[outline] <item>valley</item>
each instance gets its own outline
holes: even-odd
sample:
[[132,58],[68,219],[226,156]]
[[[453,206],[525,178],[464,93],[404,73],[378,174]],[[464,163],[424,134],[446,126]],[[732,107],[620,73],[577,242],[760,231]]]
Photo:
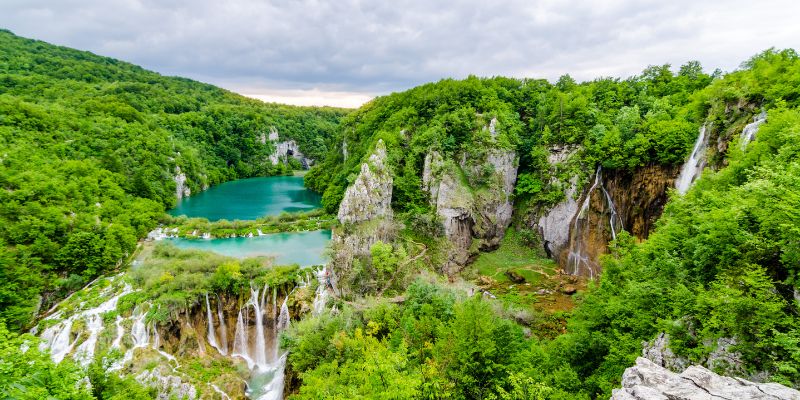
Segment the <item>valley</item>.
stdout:
[[[736,71],[707,73],[700,64],[650,66],[636,76],[578,82],[566,74],[557,80],[505,77],[448,79],[377,97],[356,110],[286,106],[259,102],[189,79],[165,77],[124,62],[24,38],[2,30],[0,82],[0,351],[0,395],[22,399],[531,399],[800,398],[800,292],[797,275],[800,258],[800,58],[794,50],[769,49],[753,56]],[[47,95],[50,86],[64,95]]]

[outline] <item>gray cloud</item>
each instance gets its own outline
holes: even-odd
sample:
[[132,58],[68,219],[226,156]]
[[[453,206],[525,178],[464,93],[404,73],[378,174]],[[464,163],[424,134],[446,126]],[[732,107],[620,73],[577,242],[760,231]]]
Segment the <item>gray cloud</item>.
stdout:
[[127,60],[165,74],[187,76],[246,93],[295,90],[380,94],[447,77],[460,78],[470,74],[554,78],[568,72],[580,80],[604,76],[629,76],[652,64],[671,63],[676,66],[691,59],[699,60],[709,69],[731,70],[748,57],[769,47],[800,47],[800,25],[793,20],[800,10],[800,4],[793,0],[761,1],[636,0],[572,1],[543,0],[387,1],[340,0],[334,1],[308,0],[167,0],[1,0],[0,25],[22,35]]

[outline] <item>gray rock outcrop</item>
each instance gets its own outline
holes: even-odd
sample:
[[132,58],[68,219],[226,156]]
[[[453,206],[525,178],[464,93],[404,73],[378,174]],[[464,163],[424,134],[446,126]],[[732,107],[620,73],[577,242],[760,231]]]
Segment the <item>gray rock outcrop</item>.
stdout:
[[191,191],[186,183],[187,179],[186,174],[181,172],[181,168],[177,165],[175,168],[175,175],[173,179],[176,184],[176,197],[179,201],[184,197],[188,197],[191,195]]
[[491,139],[488,149],[480,148],[471,149],[461,153],[458,161],[444,159],[438,151],[431,151],[426,155],[423,167],[422,186],[442,223],[445,235],[451,246],[447,263],[444,267],[444,272],[448,274],[455,273],[466,264],[478,249],[489,250],[497,248],[511,222],[513,210],[512,196],[517,176],[517,159],[515,151],[495,146],[498,133],[497,119],[493,118],[484,131],[488,132]]
[[538,217],[532,225],[532,229],[540,234],[543,247],[548,256],[558,259],[562,252],[569,244],[572,221],[579,209],[579,205],[577,201],[578,187],[578,176],[573,175],[568,182],[562,184],[557,177],[560,170],[567,168],[567,164],[572,156],[580,149],[575,146],[554,146],[549,149],[548,160],[551,178],[549,185],[563,188],[564,196],[563,200],[548,209],[541,210],[537,213]]
[[167,400],[175,398],[180,399],[194,400],[198,398],[197,389],[192,385],[183,381],[180,377],[166,373],[162,373],[163,367],[159,367],[152,370],[145,370],[134,378],[141,384],[155,388],[157,392],[157,400]]
[[689,363],[687,359],[675,355],[669,346],[670,338],[668,334],[662,332],[652,340],[643,342],[642,356],[647,359],[660,366],[668,369],[674,371],[682,370],[688,367]]
[[387,243],[392,241],[396,235],[391,204],[393,179],[387,160],[387,153],[383,141],[379,141],[373,153],[361,167],[360,173],[355,180],[347,189],[338,211],[338,218],[342,226],[334,230],[331,241],[333,256],[331,267],[336,279],[344,282],[346,286],[354,259],[369,257],[372,245],[379,241]]
[[743,379],[726,377],[718,375],[701,366],[691,366],[679,374],[670,371],[645,358],[641,357],[636,360],[636,364],[625,371],[622,378],[622,389],[614,389],[611,400],[726,400],[753,399],[776,400],[800,400],[800,392],[776,383],[755,383]]
[[[273,165],[277,165],[281,161],[286,160],[290,157],[297,159],[306,170],[313,164],[314,160],[308,158],[301,152],[297,143],[293,140],[281,141],[277,131],[273,126],[270,130],[268,138],[275,148],[275,150],[270,156],[270,160]],[[260,139],[262,143],[266,143],[266,137],[262,134]]]
[[393,179],[386,163],[387,154],[384,143],[381,139],[377,144],[374,153],[369,157],[368,161],[362,164],[360,172],[353,184],[348,187],[339,208],[338,215],[339,221],[344,224],[366,221],[379,217],[392,217],[391,203]]

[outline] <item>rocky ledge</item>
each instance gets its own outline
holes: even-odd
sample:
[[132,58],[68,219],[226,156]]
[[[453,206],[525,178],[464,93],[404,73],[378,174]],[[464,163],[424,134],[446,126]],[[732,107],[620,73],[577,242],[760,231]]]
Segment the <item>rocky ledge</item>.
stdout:
[[611,400],[726,400],[753,399],[776,400],[800,400],[800,392],[776,383],[755,383],[743,379],[720,376],[701,366],[690,366],[680,374],[672,372],[643,357],[639,357],[634,366],[627,369],[624,373],[622,379],[622,388],[614,390]]

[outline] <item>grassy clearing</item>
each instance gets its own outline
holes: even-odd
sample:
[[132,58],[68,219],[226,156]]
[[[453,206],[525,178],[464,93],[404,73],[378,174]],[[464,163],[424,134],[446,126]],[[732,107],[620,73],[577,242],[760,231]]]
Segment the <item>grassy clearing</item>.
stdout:
[[[586,279],[560,273],[559,266],[552,260],[543,256],[539,251],[526,245],[521,234],[513,229],[509,229],[500,247],[494,252],[481,253],[470,268],[465,269],[464,278],[473,281],[482,289],[492,294],[508,308],[518,310],[529,316],[524,323],[530,326],[538,337],[553,337],[564,331],[567,317],[586,288]],[[512,281],[511,275],[521,276],[525,281],[516,278],[517,282]]]

